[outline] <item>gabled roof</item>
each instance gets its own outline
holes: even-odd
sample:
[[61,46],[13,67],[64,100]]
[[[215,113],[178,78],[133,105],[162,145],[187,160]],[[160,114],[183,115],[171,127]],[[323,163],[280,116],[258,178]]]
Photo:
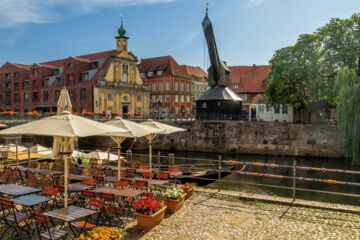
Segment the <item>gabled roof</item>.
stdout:
[[207,72],[204,72],[202,68],[198,67],[195,67],[187,65],[181,65],[181,66],[187,74],[198,78],[203,78],[207,79],[208,78],[208,74],[205,73]]
[[28,70],[30,69],[31,65],[22,64],[14,63],[10,63],[9,61],[9,64],[12,64],[18,67],[23,69]]
[[161,56],[163,57],[158,57],[145,59],[141,59],[141,61],[139,67],[140,72],[144,73],[146,72],[163,71],[163,75],[174,75],[178,76],[189,77],[189,76],[185,70],[171,57],[173,56]]
[[262,65],[258,66],[254,65],[252,66],[228,66],[230,73],[230,88],[232,88],[232,84],[240,84],[240,87],[233,90],[239,93],[247,93],[264,92],[266,87],[266,79],[271,69],[271,65]]

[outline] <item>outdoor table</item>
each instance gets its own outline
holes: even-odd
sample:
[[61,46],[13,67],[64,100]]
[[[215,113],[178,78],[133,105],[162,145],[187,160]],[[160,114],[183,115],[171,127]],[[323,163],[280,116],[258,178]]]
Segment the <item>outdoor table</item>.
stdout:
[[[58,175],[65,174],[61,171],[48,170],[42,169],[33,168],[23,167],[19,167],[21,166],[18,167],[20,171],[24,172],[28,170],[34,173],[43,174]],[[16,167],[12,167],[13,169]]]
[[74,192],[78,192],[80,191],[89,189],[93,187],[93,186],[80,183],[72,183],[74,184],[69,184],[68,187],[68,191]]
[[0,188],[0,193],[7,194],[13,196],[17,196],[26,195],[32,193],[40,192],[41,190],[42,189],[33,188],[25,186],[14,184],[7,184],[5,185],[1,185]]
[[81,181],[85,179],[92,179],[92,177],[90,176],[79,175],[73,174],[68,174],[68,179],[70,180]]
[[[79,207],[75,206],[69,206],[69,207],[58,209],[48,212],[43,213],[43,214],[48,216],[62,221],[68,223],[73,222],[82,218],[84,218],[88,217],[93,214],[97,213],[97,211],[92,210]],[[77,235],[71,225],[70,223],[69,226],[75,237]],[[82,228],[80,232],[80,233],[84,231],[86,229]]]
[[[88,167],[90,168],[92,167],[96,167],[102,170],[102,169],[109,168],[114,171],[117,171],[118,169],[118,167],[117,166],[109,165],[89,165],[91,164],[87,165],[83,164],[78,166],[82,168]],[[121,167],[121,171],[126,171],[127,167]]]
[[10,199],[12,200],[17,204],[25,206],[34,210],[34,206],[38,205],[39,204],[47,203],[49,201],[54,199],[52,198],[40,195],[32,194],[28,195],[26,195],[16,198]]
[[133,178],[130,180],[137,181],[145,181],[150,185],[164,185],[169,184],[170,181],[168,180],[160,180],[154,179],[138,178]]
[[182,172],[178,171],[180,172],[163,171],[160,172],[168,173],[170,177],[171,175],[172,177],[182,175]]

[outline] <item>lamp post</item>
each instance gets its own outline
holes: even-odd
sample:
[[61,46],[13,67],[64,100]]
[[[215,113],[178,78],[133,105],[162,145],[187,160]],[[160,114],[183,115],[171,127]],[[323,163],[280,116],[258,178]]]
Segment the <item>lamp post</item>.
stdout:
[[158,114],[158,119],[160,119],[160,105],[161,101],[159,97],[157,100]]

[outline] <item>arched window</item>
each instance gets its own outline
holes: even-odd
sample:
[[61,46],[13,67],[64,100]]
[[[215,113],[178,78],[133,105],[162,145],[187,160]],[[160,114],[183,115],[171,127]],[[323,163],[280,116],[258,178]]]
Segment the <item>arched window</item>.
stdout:
[[127,64],[123,64],[123,82],[126,83],[128,82],[128,65]]

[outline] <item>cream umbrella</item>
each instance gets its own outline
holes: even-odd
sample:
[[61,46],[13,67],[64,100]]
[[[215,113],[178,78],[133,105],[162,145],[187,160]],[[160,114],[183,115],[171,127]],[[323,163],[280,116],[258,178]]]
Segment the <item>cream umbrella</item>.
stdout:
[[[60,112],[67,111],[72,112],[72,106],[70,97],[67,89],[65,88],[61,90],[57,104],[57,114],[62,113]],[[53,155],[52,156],[56,159],[58,156],[59,158],[59,153],[64,151],[65,150],[61,148],[64,147],[58,143],[60,142],[54,140],[53,142],[53,146],[52,151]],[[71,143],[70,146],[69,152],[72,152],[74,148],[74,143]]]
[[[64,147],[64,151],[68,151],[70,145],[79,137],[85,137],[97,135],[103,135],[111,133],[121,136],[122,135],[129,136],[129,132],[119,128],[74,115],[67,111],[65,111],[57,115],[24,124],[3,130],[0,131],[0,135],[31,135],[54,136],[54,139],[60,143]],[[69,206],[68,205],[68,163],[67,159],[64,163],[64,189],[65,207]]]
[[152,141],[157,135],[158,134],[166,134],[164,135],[171,134],[177,132],[186,131],[186,129],[176,127],[158,122],[149,119],[146,121],[139,124],[156,129],[162,130],[162,132],[157,133],[153,133],[145,136],[149,143],[149,170],[151,174],[152,168]]
[[19,145],[17,145],[17,150],[16,148],[16,144],[8,144],[0,147],[0,152],[6,152],[13,151],[11,152],[21,151],[19,152],[27,151],[27,148],[23,146]]
[[2,124],[0,124],[0,128],[6,128],[7,126],[8,125]]
[[[121,128],[125,129],[130,131],[132,135],[131,137],[135,139],[134,140],[135,142],[137,138],[145,136],[150,134],[162,132],[164,130],[158,129],[157,129],[143,125],[137,123],[132,121],[126,120],[119,118],[115,118],[117,119],[106,122],[107,124]],[[121,159],[120,161],[121,155],[121,144],[125,139],[125,137],[113,136],[111,136],[111,137],[115,143],[116,142],[118,146],[117,145],[118,153],[118,180],[120,180],[121,172]]]
[[101,160],[108,159],[108,157],[109,157],[109,161],[114,161],[118,160],[118,156],[117,155],[106,152],[100,151],[101,150],[98,150],[91,152],[88,154],[88,158],[95,158],[99,160]]
[[30,148],[30,153],[35,153],[43,155],[47,155],[52,154],[52,153],[51,149],[38,144],[35,145],[31,147]]

